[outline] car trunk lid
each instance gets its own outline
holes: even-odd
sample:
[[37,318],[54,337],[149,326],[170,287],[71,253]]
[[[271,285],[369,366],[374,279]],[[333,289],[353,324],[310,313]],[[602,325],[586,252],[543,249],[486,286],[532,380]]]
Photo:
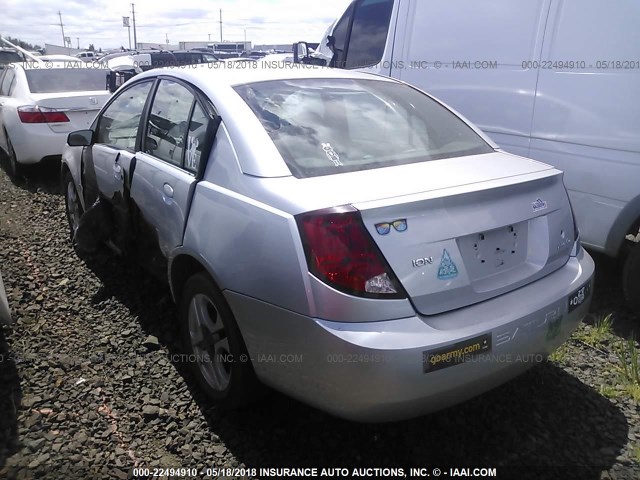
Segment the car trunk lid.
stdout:
[[[416,310],[421,314],[432,315],[486,300],[534,281],[561,267],[568,259],[575,237],[571,210],[562,179],[562,172],[549,170],[543,175],[529,175],[524,173],[497,181],[488,179],[460,186],[452,182],[450,187],[379,200],[361,202],[354,205],[361,213],[365,226],[409,296]],[[480,173],[486,165],[479,161],[473,169]]]
[[98,112],[110,97],[112,95],[107,91],[93,91],[89,92],[74,92],[39,94],[31,94],[38,108],[52,109],[64,113],[69,118],[69,122],[52,123],[48,123],[49,127],[53,131],[57,133],[67,133],[77,130],[89,128]]

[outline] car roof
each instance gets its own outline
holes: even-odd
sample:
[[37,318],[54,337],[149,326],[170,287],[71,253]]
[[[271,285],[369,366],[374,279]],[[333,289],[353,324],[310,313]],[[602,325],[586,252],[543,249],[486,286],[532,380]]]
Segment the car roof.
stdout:
[[168,75],[185,80],[197,86],[202,85],[235,86],[244,84],[278,80],[286,80],[311,78],[346,79],[376,79],[380,81],[397,82],[388,77],[355,71],[297,64],[284,64],[284,62],[257,62],[257,68],[247,68],[242,66],[242,62],[221,62],[194,65],[189,68],[174,68],[168,67],[151,70],[136,76],[135,79]]

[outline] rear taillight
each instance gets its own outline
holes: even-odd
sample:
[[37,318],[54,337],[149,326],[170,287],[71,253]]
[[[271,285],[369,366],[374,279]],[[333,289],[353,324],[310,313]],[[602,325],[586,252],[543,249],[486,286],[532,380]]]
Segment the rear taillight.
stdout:
[[60,123],[69,122],[69,119],[65,113],[50,108],[34,106],[22,106],[17,109],[19,117],[22,123]]
[[372,298],[405,298],[406,296],[389,266],[363,224],[359,211],[349,206],[345,206],[301,214],[296,217],[304,248],[309,271],[323,282],[345,293]]

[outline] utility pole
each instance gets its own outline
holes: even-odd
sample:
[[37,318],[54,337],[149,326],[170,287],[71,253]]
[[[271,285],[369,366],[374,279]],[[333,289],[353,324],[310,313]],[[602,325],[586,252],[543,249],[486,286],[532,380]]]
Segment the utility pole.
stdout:
[[77,49],[80,49],[79,44],[79,37],[75,37],[77,38]]
[[130,17],[124,17],[123,15],[123,26],[127,27],[128,31],[129,50],[131,50],[131,36],[130,21]]
[[59,12],[58,10],[58,15],[59,15],[61,31],[62,31],[63,45],[64,46],[66,47],[67,44],[66,43],[65,35],[63,25],[61,14],[60,10]]
[[132,3],[132,14],[133,20],[134,40],[134,49],[137,50],[137,37],[136,28],[135,9],[135,5],[136,4]]
[[222,9],[220,9],[220,22],[219,20],[220,28],[220,41],[223,42],[223,36],[222,23],[223,25],[222,18]]
[[208,39],[210,43],[211,40],[211,34],[208,34]]

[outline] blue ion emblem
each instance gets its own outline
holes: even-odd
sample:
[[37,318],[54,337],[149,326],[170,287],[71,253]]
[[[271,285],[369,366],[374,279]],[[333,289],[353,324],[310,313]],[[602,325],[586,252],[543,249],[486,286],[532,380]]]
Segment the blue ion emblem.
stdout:
[[438,270],[438,279],[442,280],[446,280],[454,278],[458,276],[458,270],[450,255],[446,249],[444,249],[443,254]]

